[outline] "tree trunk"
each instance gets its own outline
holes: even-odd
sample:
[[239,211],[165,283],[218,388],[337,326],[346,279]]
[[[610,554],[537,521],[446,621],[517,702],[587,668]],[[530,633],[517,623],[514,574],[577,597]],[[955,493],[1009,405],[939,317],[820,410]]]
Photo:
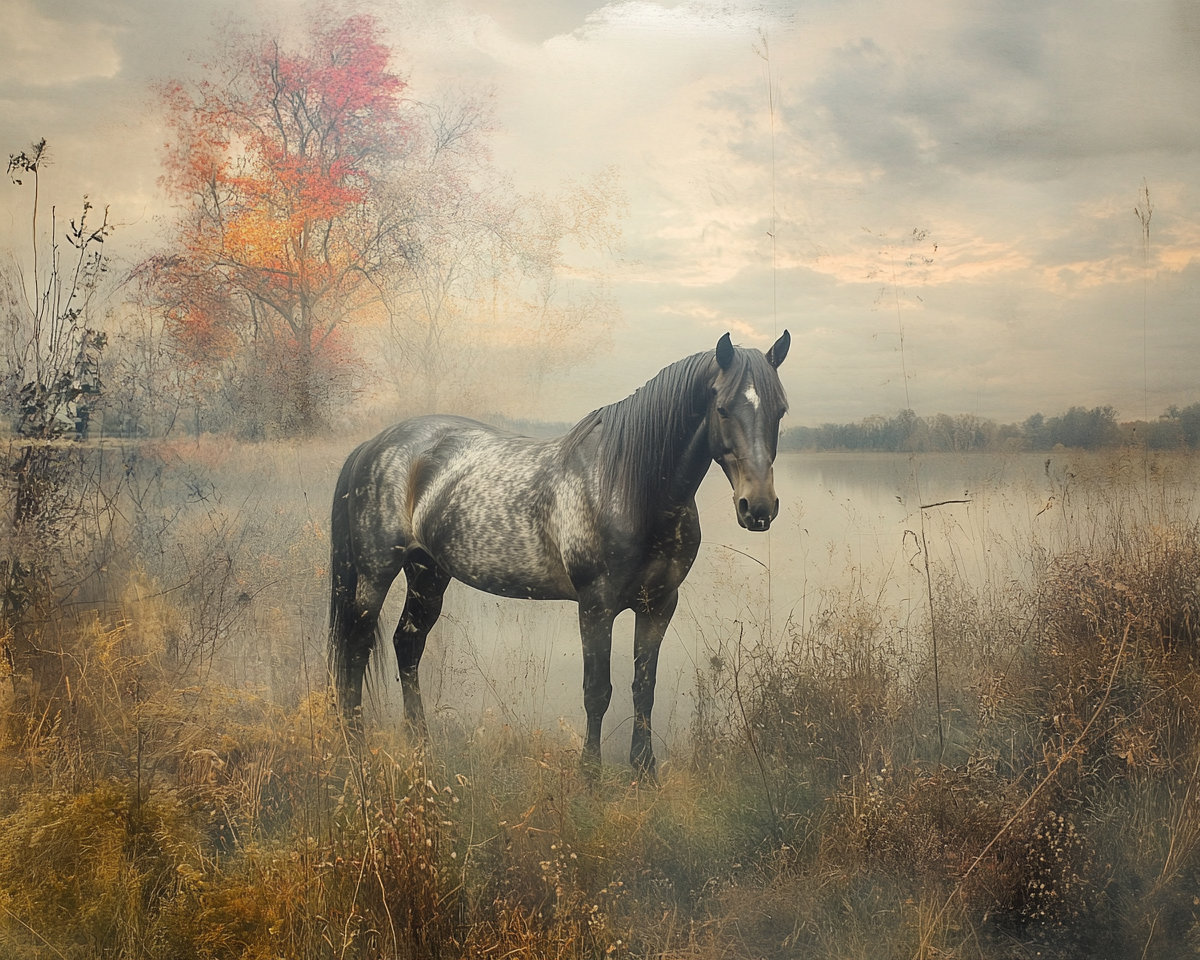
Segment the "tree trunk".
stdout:
[[295,432],[302,436],[309,436],[316,433],[320,424],[319,403],[314,381],[313,332],[312,321],[306,308],[302,304],[299,328],[296,332],[297,346],[296,368],[292,373],[295,401]]

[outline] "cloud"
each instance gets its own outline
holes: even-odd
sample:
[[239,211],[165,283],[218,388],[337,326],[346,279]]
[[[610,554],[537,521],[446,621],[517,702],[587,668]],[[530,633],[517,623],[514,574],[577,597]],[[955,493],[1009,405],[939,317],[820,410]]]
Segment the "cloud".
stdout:
[[520,3],[503,0],[483,0],[476,5],[479,10],[496,21],[501,28],[520,40],[540,43],[552,37],[575,30],[582,26],[591,13],[604,5],[596,0],[526,0]]
[[1020,177],[1052,177],[1065,161],[1151,150],[1194,150],[1200,119],[1178,99],[1195,87],[1195,56],[1168,53],[1174,46],[1164,15],[1167,4],[1133,5],[1101,1],[1082,16],[1076,7],[1061,3],[977,4],[947,9],[917,30],[882,11],[875,30],[824,52],[822,71],[792,104],[790,121],[829,138],[845,161],[886,172],[896,180],[920,175],[932,165],[966,174],[1007,168]]
[[92,78],[112,78],[120,70],[122,61],[117,46],[118,29],[111,25],[69,12],[66,17],[47,16],[36,8],[32,0],[10,0],[4,15],[4,29],[0,33],[0,84],[38,87],[61,86]]

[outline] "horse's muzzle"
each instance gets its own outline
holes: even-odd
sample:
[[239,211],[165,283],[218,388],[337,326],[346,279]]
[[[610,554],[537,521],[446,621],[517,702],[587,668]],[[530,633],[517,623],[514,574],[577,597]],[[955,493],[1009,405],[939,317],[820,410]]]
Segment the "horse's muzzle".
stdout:
[[777,498],[770,500],[763,498],[757,498],[753,500],[744,497],[736,499],[736,513],[739,524],[744,528],[753,532],[766,532],[779,512],[779,502]]

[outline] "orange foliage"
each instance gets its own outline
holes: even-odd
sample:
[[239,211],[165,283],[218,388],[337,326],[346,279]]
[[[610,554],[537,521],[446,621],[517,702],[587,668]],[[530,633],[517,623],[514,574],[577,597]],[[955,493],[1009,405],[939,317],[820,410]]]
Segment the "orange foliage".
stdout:
[[181,204],[173,252],[144,263],[141,272],[182,346],[196,359],[214,360],[231,353],[249,328],[281,334],[300,358],[297,378],[307,376],[312,360],[330,347],[332,330],[375,299],[373,279],[395,255],[387,247],[391,227],[387,205],[379,201],[379,189],[389,158],[398,155],[410,131],[400,98],[406,83],[389,68],[389,50],[380,39],[380,25],[369,16],[358,15],[335,21],[312,20],[300,49],[286,50],[277,37],[238,35],[206,80],[193,89],[172,81],[159,91],[173,136],[165,146],[163,184]]

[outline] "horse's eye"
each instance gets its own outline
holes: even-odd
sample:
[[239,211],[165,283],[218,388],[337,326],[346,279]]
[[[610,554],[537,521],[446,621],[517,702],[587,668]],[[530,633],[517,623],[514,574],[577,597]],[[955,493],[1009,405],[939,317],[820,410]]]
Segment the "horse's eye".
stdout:
[[719,415],[723,418],[727,418],[729,416],[728,412],[726,408],[722,406],[718,406],[717,411]]

